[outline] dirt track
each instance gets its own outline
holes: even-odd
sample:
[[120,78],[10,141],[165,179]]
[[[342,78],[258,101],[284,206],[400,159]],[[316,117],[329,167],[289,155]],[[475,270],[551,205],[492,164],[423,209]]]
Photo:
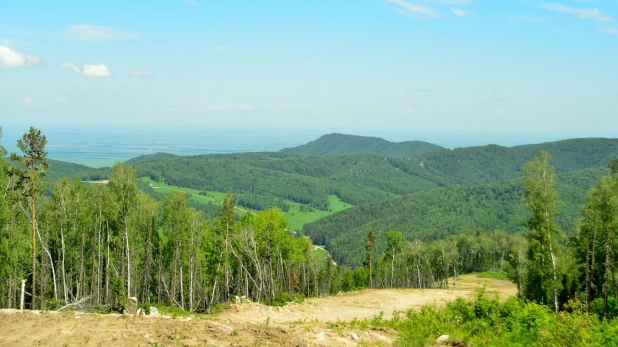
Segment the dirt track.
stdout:
[[75,312],[54,313],[50,312],[20,312],[16,310],[0,310],[0,346],[138,346],[205,345],[228,346],[264,345],[291,346],[352,346],[360,343],[390,345],[396,338],[395,332],[387,329],[352,329],[341,326],[337,322],[371,318],[383,312],[385,318],[391,317],[394,311],[404,312],[409,309],[415,309],[432,302],[440,305],[459,296],[468,297],[476,292],[477,288],[485,283],[488,292],[497,292],[504,298],[516,294],[516,288],[511,282],[478,278],[474,275],[461,276],[456,290],[366,290],[327,297],[310,299],[304,304],[289,304],[280,308],[251,303],[235,304],[219,315],[172,319],[166,316],[158,318],[91,314]]

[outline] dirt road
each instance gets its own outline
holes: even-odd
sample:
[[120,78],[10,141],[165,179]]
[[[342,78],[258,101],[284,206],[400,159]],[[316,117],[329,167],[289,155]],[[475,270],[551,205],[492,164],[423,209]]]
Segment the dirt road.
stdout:
[[460,276],[455,290],[366,290],[327,297],[310,299],[301,304],[292,303],[282,307],[270,307],[254,303],[233,304],[230,308],[217,315],[173,319],[169,317],[138,317],[118,315],[103,315],[74,312],[20,312],[16,310],[0,310],[0,346],[170,346],[174,345],[243,346],[261,345],[266,346],[353,346],[363,343],[371,345],[390,345],[396,338],[396,332],[386,329],[353,329],[344,327],[337,322],[371,318],[383,312],[385,318],[391,317],[394,311],[404,312],[409,309],[415,309],[432,302],[440,305],[459,296],[468,297],[474,294],[481,285],[485,284],[488,292],[496,292],[505,298],[516,293],[516,288],[511,282],[479,278],[474,275]]

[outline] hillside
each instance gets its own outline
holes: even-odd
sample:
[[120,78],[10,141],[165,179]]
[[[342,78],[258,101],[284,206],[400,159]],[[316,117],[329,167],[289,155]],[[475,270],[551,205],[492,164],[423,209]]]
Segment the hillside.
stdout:
[[[449,235],[485,230],[493,230],[500,229],[513,233],[525,230],[523,224],[529,217],[529,212],[521,203],[523,196],[523,182],[521,178],[477,186],[458,186],[432,189],[400,197],[364,204],[335,214],[304,226],[303,232],[312,239],[314,243],[325,245],[327,249],[332,251],[335,262],[358,266],[364,259],[364,240],[369,230],[374,228],[380,241],[377,249],[380,253],[385,245],[386,232],[393,230],[402,231],[405,240],[419,239],[423,241],[431,241],[445,238]],[[584,204],[587,191],[598,184],[599,179],[606,171],[602,168],[593,168],[559,175],[556,188],[560,198],[566,206],[557,217],[558,224],[568,233],[574,217],[581,216],[580,206]]]
[[304,145],[290,148],[284,148],[281,152],[299,153],[303,154],[320,156],[325,155],[335,155],[355,153],[378,153],[393,157],[415,157],[423,152],[427,152],[444,148],[433,144],[421,141],[407,141],[398,143],[385,140],[381,138],[334,133],[325,135]]
[[139,156],[126,161],[127,164],[133,165],[144,162],[150,161],[154,161],[162,159],[179,157],[177,155],[166,153],[159,152],[154,154],[146,155]]
[[[574,139],[540,144],[510,147],[492,145],[449,150],[445,149],[424,153],[415,158],[397,158],[377,153],[359,153],[319,156],[280,152],[231,154],[213,154],[193,156],[177,156],[161,153],[139,157],[130,161],[137,171],[139,177],[148,177],[154,181],[205,192],[234,193],[241,205],[257,210],[277,206],[286,211],[287,206],[292,206],[294,211],[302,209],[329,211],[329,199],[334,196],[348,204],[357,205],[429,190],[438,187],[482,185],[521,177],[521,168],[525,162],[533,159],[542,149],[550,152],[554,158],[553,163],[557,173],[562,173],[604,166],[612,159],[618,157],[618,139]],[[53,160],[47,179],[51,184],[61,176],[78,176],[84,180],[101,180],[109,177],[109,168],[93,169],[83,166]],[[202,209],[212,216],[216,211],[212,207]],[[489,223],[503,228],[507,228],[501,224]],[[459,188],[464,194],[467,188]],[[153,195],[146,185],[145,190]],[[385,222],[377,219],[376,224]]]
[[415,159],[419,165],[423,166],[432,176],[437,176],[436,181],[445,186],[454,184],[475,185],[520,177],[524,163],[531,160],[541,151],[548,151],[553,157],[552,164],[558,173],[573,171],[599,166],[604,166],[612,160],[618,157],[618,139],[591,138],[573,139],[537,144],[507,147],[492,145],[436,151],[422,154]]

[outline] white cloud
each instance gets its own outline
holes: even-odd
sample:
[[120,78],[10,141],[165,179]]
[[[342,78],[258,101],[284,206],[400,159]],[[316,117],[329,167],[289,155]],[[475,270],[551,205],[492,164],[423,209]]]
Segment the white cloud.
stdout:
[[26,97],[22,99],[22,105],[27,106],[34,107],[34,103],[31,97]]
[[27,67],[36,65],[40,63],[39,59],[33,56],[24,54],[16,51],[6,46],[0,45],[0,70],[5,69],[9,69],[23,67]]
[[80,74],[81,73],[79,68],[73,64],[69,62],[65,62],[59,66],[60,68],[69,69],[73,71],[78,74]]
[[404,110],[406,113],[412,113],[414,112],[413,108],[408,108]]
[[592,19],[598,21],[610,21],[613,19],[611,17],[603,15],[600,9],[596,8],[592,9],[587,9],[577,8],[571,7],[556,3],[552,4],[542,4],[541,7],[555,12],[570,14],[578,17],[582,19]]
[[55,101],[58,103],[65,103],[69,101],[65,98],[59,98]]
[[153,73],[152,72],[133,70],[132,70],[128,72],[129,76],[139,78],[153,78],[155,77]]
[[494,98],[494,99],[499,100],[505,100],[509,98],[502,94],[497,94]]
[[101,41],[108,41],[127,40],[136,38],[140,36],[139,32],[115,29],[108,27],[98,26],[83,24],[69,26],[69,30],[67,37],[74,40],[94,42]]
[[254,110],[256,106],[245,104],[241,104],[235,105],[228,103],[224,103],[226,104],[211,104],[213,105],[206,104],[205,106],[207,110],[217,110],[221,111],[226,110],[236,110],[247,111]]
[[182,2],[189,5],[194,6],[198,6],[201,4],[198,1],[194,0],[179,0]]
[[226,52],[228,49],[228,47],[226,46],[218,46],[213,48],[213,51],[221,53],[222,52]]
[[10,40],[6,39],[4,39],[1,41],[2,45],[3,45],[7,47],[12,47],[14,46],[14,42]]
[[618,35],[618,28],[599,28],[598,31],[602,33],[617,35]]
[[88,64],[84,64],[84,67],[82,73],[83,75],[91,77],[110,77],[111,73],[107,67],[103,64],[93,65]]
[[409,16],[432,18],[438,17],[438,13],[433,9],[431,9],[423,5],[414,4],[401,0],[386,0],[387,2],[395,4],[401,7],[398,10],[403,14]]
[[498,109],[497,112],[498,115],[506,115],[507,113],[506,111],[502,109]]
[[251,105],[243,104],[241,104],[236,106],[236,109],[241,110],[251,110],[255,109],[255,106]]
[[89,77],[110,77],[111,73],[109,69],[103,64],[84,64],[81,71],[77,66],[69,62],[65,62],[59,66],[60,68],[69,69],[75,72],[75,73]]
[[451,10],[456,16],[461,17],[465,17],[469,15],[470,14],[466,11],[461,10],[452,8]]

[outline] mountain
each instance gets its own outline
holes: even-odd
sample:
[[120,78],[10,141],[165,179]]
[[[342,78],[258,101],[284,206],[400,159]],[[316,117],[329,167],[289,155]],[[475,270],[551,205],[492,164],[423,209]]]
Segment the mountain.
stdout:
[[429,143],[420,141],[392,142],[376,137],[369,137],[335,133],[324,135],[317,139],[304,145],[281,150],[281,152],[299,153],[303,154],[319,156],[328,155],[337,155],[355,153],[378,153],[393,157],[415,157],[422,153],[437,150],[445,148]]
[[414,160],[420,165],[424,167],[431,176],[438,177],[435,181],[444,186],[456,184],[471,185],[485,184],[501,180],[506,180],[521,176],[523,165],[534,158],[541,151],[549,152],[553,158],[552,164],[558,173],[580,170],[592,167],[605,166],[612,160],[618,158],[618,139],[594,138],[583,138],[536,144],[508,147],[493,145],[435,151],[421,154]]
[[127,164],[134,165],[140,163],[152,161],[156,161],[161,159],[174,158],[179,156],[173,154],[161,152],[158,152],[158,153],[139,156],[128,160],[126,162]]
[[[544,149],[553,155],[553,167],[561,174],[606,166],[609,161],[618,157],[618,139],[604,139],[593,138],[568,140],[523,146],[507,147],[492,145],[453,149],[442,149],[420,154],[416,157],[394,157],[380,153],[358,153],[318,156],[283,152],[228,154],[212,154],[193,156],[178,156],[159,154],[140,157],[131,162],[140,177],[148,177],[157,182],[203,191],[232,193],[245,205],[257,210],[292,203],[304,205],[298,207],[328,211],[333,194],[342,201],[358,207],[306,226],[305,232],[317,242],[330,245],[343,239],[338,234],[358,230],[357,240],[372,227],[379,229],[406,228],[408,237],[425,236],[428,240],[477,228],[485,229],[504,228],[512,232],[521,221],[521,213],[510,213],[521,208],[521,194],[505,206],[494,199],[510,199],[511,191],[520,191],[514,180],[522,176],[521,167]],[[80,176],[84,181],[109,178],[109,168],[94,169],[67,163],[57,162],[49,168],[63,175]],[[581,200],[598,175],[580,177],[580,173],[574,173],[576,179],[581,179],[586,189],[565,188],[561,193]],[[461,211],[460,205],[471,203],[480,205],[496,203],[485,210],[475,207],[462,219],[459,212],[450,215],[443,210],[447,206],[453,211]],[[470,202],[468,197],[486,196],[491,198]],[[396,212],[389,218],[388,208],[397,207]],[[420,218],[416,220],[407,219],[406,214]],[[424,229],[412,229],[415,224]]]
[[[376,250],[377,254],[383,251],[386,244],[386,233],[393,230],[403,232],[404,239],[428,241],[443,239],[450,235],[473,232],[478,230],[489,231],[498,229],[513,233],[525,231],[524,224],[531,214],[522,203],[523,195],[523,178],[516,179],[477,186],[454,186],[443,188],[436,188],[408,195],[360,205],[304,225],[303,233],[311,238],[315,244],[325,245],[327,249],[333,251],[333,259],[338,263],[360,266],[365,258],[364,240],[371,228],[377,233],[380,241]],[[574,218],[581,216],[580,206],[584,204],[587,191],[598,184],[600,177],[605,174],[605,168],[592,168],[584,170],[560,174],[557,180],[556,189],[565,206],[557,217],[558,224],[568,232]]]

